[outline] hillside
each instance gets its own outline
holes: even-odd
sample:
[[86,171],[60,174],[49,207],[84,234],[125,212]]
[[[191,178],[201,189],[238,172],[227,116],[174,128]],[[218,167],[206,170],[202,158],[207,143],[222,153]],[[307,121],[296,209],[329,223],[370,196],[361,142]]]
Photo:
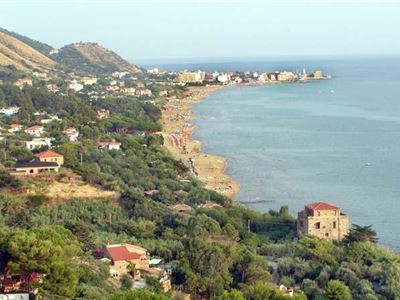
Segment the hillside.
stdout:
[[131,64],[112,51],[107,49],[96,43],[77,43],[64,46],[57,53],[49,54],[54,48],[47,44],[32,39],[23,35],[0,28],[0,67],[13,66],[20,72],[47,71],[56,67],[76,72],[91,73],[95,74],[112,72],[116,71],[136,73],[142,72],[140,68]]
[[41,41],[34,40],[26,36],[24,36],[15,32],[9,31],[3,28],[0,28],[0,32],[1,32],[8,35],[13,37],[22,42],[33,48],[46,56],[49,56],[50,51],[53,50],[53,47],[45,43],[39,42]]
[[70,69],[93,73],[98,73],[118,71],[125,71],[133,73],[140,73],[141,71],[139,67],[131,64],[112,51],[107,49],[96,43],[77,43],[65,46],[61,48],[58,54],[54,55],[54,59],[60,64]]
[[27,44],[16,38],[10,35],[0,31],[0,67],[3,67],[13,65],[17,70],[22,72],[26,72],[34,70],[43,71],[53,68],[56,64],[55,62]]

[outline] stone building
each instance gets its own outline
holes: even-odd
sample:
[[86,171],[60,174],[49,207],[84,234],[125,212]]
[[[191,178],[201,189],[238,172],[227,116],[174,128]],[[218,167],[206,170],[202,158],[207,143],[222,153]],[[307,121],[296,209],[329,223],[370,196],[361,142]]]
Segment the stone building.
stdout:
[[304,209],[298,213],[297,230],[299,236],[306,235],[311,235],[330,240],[342,240],[347,235],[349,226],[349,220],[347,215],[341,213],[340,208],[331,204],[323,202],[319,202],[306,205]]

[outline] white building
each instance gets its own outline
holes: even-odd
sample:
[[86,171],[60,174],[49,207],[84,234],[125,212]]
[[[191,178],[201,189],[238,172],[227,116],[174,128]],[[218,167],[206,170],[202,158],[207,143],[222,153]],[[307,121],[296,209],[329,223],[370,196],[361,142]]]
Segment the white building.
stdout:
[[84,88],[85,87],[81,84],[75,81],[71,82],[68,86],[68,89],[71,89],[75,91],[76,92],[78,92]]
[[63,132],[69,139],[72,143],[73,142],[77,141],[79,136],[79,132],[76,128],[70,127],[69,127],[65,129],[64,128]]
[[230,75],[226,73],[224,73],[217,76],[217,81],[221,83],[227,83],[230,79]]
[[14,107],[4,107],[0,109],[0,114],[3,114],[9,116],[16,114],[19,112],[20,108],[16,106],[12,106]]
[[24,130],[24,132],[29,134],[30,135],[38,137],[40,137],[40,135],[44,133],[44,127],[39,125],[36,125],[29,127]]
[[23,128],[23,126],[19,124],[11,124],[9,129],[8,130],[9,133],[13,133],[21,131]]
[[118,142],[114,140],[111,141],[99,142],[99,148],[103,150],[120,150],[122,143]]
[[52,138],[33,138],[32,141],[27,141],[26,144],[27,149],[32,150],[47,146],[49,148],[53,147],[52,146],[52,142],[56,139]]

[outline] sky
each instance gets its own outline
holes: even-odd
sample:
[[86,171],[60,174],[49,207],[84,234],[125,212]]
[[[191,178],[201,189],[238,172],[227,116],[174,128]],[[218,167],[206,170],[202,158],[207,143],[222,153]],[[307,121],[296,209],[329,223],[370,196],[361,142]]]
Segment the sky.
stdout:
[[0,0],[0,26],[49,44],[57,48],[70,43],[82,41],[97,42],[131,61],[170,60],[188,58],[252,57],[263,58],[279,56],[377,54],[400,55],[400,0],[263,0],[163,0],[8,0]]

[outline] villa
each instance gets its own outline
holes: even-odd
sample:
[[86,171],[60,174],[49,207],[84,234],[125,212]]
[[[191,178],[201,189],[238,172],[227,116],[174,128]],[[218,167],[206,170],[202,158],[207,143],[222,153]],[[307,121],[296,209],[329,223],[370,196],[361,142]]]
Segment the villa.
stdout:
[[41,152],[37,154],[35,154],[35,160],[39,162],[52,162],[57,163],[58,166],[62,166],[64,162],[64,156],[54,151],[48,150],[47,151]]
[[73,142],[77,141],[79,136],[79,132],[76,128],[70,127],[67,128],[63,130],[63,134],[64,134],[68,137],[69,141]]
[[30,135],[38,137],[42,134],[44,133],[44,127],[39,125],[35,125],[30,127],[29,127],[24,130],[24,132],[29,134]]
[[8,130],[9,133],[15,133],[21,131],[23,128],[23,126],[19,124],[11,124],[9,129]]
[[52,147],[52,143],[54,140],[54,138],[33,138],[32,141],[26,141],[26,148],[30,150],[39,149],[37,148],[46,147],[50,148]]

